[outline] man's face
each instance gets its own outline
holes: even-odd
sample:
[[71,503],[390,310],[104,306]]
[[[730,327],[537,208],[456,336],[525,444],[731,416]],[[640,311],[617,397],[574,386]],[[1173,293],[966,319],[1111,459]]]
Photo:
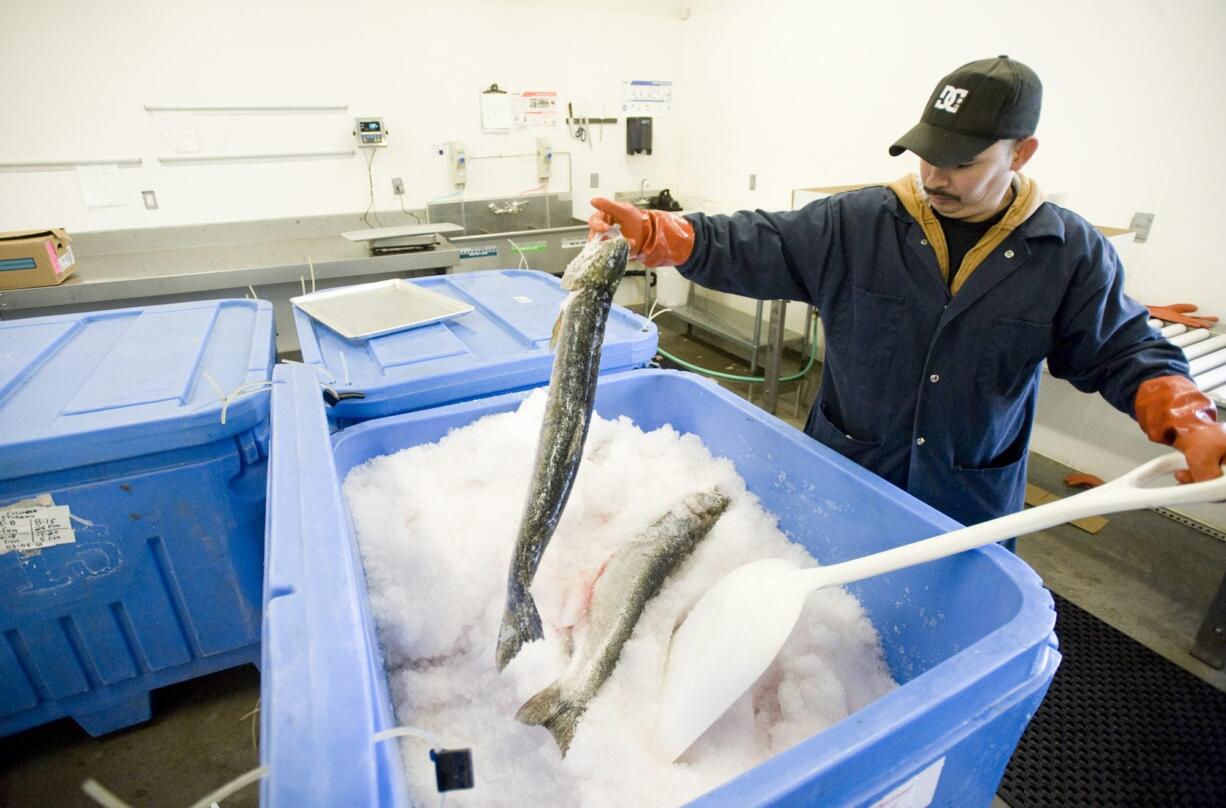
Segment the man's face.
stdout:
[[945,168],[932,165],[920,158],[920,179],[934,209],[944,217],[974,222],[989,218],[1004,206],[1013,171],[1019,170],[1027,162],[1037,147],[1037,140],[1033,137],[1020,140],[1000,140],[970,160],[957,166]]

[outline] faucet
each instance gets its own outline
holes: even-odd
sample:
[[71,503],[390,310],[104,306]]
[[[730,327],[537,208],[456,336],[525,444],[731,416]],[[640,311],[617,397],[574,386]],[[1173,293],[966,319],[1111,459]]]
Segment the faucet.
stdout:
[[519,212],[521,208],[526,207],[530,204],[528,200],[513,200],[508,202],[505,206],[500,207],[494,202],[489,203],[489,208],[495,215],[515,214]]
[[640,184],[640,190],[639,197],[633,201],[635,205],[645,205],[650,203],[650,199],[646,195],[646,191],[645,191],[647,179],[643,178]]

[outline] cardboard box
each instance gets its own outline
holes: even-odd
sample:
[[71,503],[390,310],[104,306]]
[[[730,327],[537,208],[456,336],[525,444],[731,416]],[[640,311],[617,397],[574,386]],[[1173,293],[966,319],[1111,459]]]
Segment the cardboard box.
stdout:
[[71,239],[61,228],[0,233],[0,290],[7,290],[57,285],[67,279],[75,267],[75,259],[69,243]]

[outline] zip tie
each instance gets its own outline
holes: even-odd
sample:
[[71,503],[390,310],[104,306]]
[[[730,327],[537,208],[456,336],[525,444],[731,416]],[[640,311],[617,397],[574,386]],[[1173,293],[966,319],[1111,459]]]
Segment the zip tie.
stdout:
[[[276,382],[269,380],[256,381],[244,383],[227,394],[211,375],[206,371],[201,370],[201,376],[213,386],[222,405],[220,416],[220,424],[225,425],[229,405],[236,399],[243,396],[271,389]],[[213,403],[213,399],[200,403],[197,408]]]
[[226,395],[222,388],[206,370],[202,370],[201,374],[205,380],[209,382],[213,387],[218,395],[219,399],[224,400]]
[[253,299],[257,300],[259,299],[252,285],[249,285],[248,288],[250,292]]
[[654,321],[654,319],[664,313],[671,312],[673,309],[666,307],[662,308],[658,311],[656,311],[658,301],[658,297],[655,301],[654,299],[648,312],[647,319],[650,321]]
[[323,381],[334,383],[337,381],[334,375],[328,372],[325,366],[310,364],[296,360],[285,359],[280,361],[284,364],[289,364],[298,365],[309,368],[315,371],[319,376],[324,377]]
[[129,804],[120,799],[94,779],[88,778],[81,785],[81,790],[89,797],[104,808],[132,808]]
[[313,264],[309,255],[308,254],[307,259],[310,273],[311,283],[311,291],[313,294],[316,290],[315,272],[314,274]]
[[442,746],[437,737],[426,731],[406,726],[399,726],[378,732],[373,737],[373,741],[377,743],[390,738],[407,736],[416,737],[425,740],[431,744],[432,750],[442,749]]
[[232,391],[229,396],[225,396],[222,400],[221,419],[220,423],[225,426],[227,412],[229,405],[236,399],[244,395],[248,395],[260,392],[264,390],[271,390],[275,382],[269,381],[258,381],[244,384]]
[[250,717],[251,719],[251,732],[252,748],[258,752],[257,731],[257,718],[260,712],[260,707],[261,699],[257,697],[257,703],[254,709],[253,709],[238,719],[240,722]]
[[208,808],[213,803],[223,799],[266,776],[269,770],[267,766],[260,766],[245,773],[234,779],[192,804],[189,808]]

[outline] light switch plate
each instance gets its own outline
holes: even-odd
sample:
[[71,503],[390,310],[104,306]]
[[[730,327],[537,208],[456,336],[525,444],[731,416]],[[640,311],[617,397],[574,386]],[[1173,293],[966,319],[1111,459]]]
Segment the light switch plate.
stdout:
[[1130,224],[1129,229],[1134,232],[1134,241],[1142,243],[1146,241],[1150,232],[1155,215],[1151,213],[1144,213],[1138,212],[1133,215]]

